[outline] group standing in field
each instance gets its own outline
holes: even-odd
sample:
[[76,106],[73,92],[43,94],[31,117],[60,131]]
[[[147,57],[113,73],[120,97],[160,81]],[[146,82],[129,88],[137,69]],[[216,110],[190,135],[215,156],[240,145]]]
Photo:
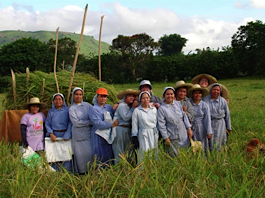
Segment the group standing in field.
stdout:
[[72,98],[70,108],[66,106],[63,95],[59,93],[53,95],[52,107],[48,113],[47,118],[39,111],[47,106],[40,102],[39,98],[32,98],[29,103],[24,104],[25,109],[26,107],[30,111],[21,118],[21,132],[24,148],[30,146],[33,150],[39,152],[45,150],[45,144],[44,137],[47,136],[55,144],[60,137],[65,142],[71,142],[71,152],[72,160],[58,161],[52,163],[53,168],[59,171],[63,170],[62,167],[70,172],[76,172],[80,174],[85,174],[94,161],[98,167],[106,167],[110,165],[119,163],[121,159],[127,159],[131,163],[135,163],[139,164],[143,162],[145,157],[151,154],[156,156],[160,150],[158,145],[160,139],[166,152],[172,157],[177,157],[179,148],[186,149],[190,147],[190,141],[200,141],[202,146],[202,151],[206,154],[213,149],[220,151],[227,141],[227,137],[231,132],[231,125],[230,114],[228,106],[229,98],[229,93],[227,89],[224,85],[219,84],[213,76],[206,74],[200,74],[192,79],[191,83],[186,83],[183,81],[178,81],[174,87],[165,87],[161,99],[153,94],[153,88],[149,80],[141,80],[138,90],[128,89],[120,92],[117,97],[121,102],[113,106],[107,104],[108,91],[104,88],[97,88],[93,101],[93,105],[83,101],[84,92],[81,88],[75,87],[72,92]]

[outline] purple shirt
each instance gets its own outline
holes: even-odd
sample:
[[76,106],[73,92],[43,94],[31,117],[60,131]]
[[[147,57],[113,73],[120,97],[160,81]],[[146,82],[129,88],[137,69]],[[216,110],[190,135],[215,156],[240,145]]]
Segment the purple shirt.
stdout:
[[26,134],[26,138],[29,146],[35,151],[42,150],[44,150],[44,131],[43,124],[45,121],[45,117],[43,113],[41,112],[39,112],[35,114],[28,113],[24,114],[21,120],[21,124],[23,124],[27,126]]

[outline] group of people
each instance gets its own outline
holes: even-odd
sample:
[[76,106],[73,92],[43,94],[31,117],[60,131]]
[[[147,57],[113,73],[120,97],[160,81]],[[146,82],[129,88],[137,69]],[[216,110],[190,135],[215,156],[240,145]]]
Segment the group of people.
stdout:
[[128,156],[136,154],[138,165],[144,160],[144,156],[148,153],[157,153],[159,137],[164,140],[164,147],[166,152],[173,157],[178,156],[178,148],[189,148],[191,138],[197,141],[201,141],[205,152],[213,149],[220,150],[222,146],[226,144],[228,134],[231,133],[231,126],[230,115],[228,106],[229,92],[223,85],[219,84],[215,78],[207,74],[200,74],[192,79],[192,83],[186,83],[183,81],[178,81],[175,87],[165,87],[161,99],[153,94],[152,90],[153,88],[149,80],[142,80],[137,90],[128,89],[121,92],[116,96],[120,100],[119,104],[113,106],[106,104],[108,93],[105,88],[98,88],[92,102],[93,105],[83,101],[83,91],[80,87],[73,88],[72,95],[71,106],[67,108],[63,95],[59,93],[53,95],[52,107],[48,113],[47,118],[39,111],[47,106],[37,98],[31,98],[29,103],[24,104],[25,108],[29,109],[29,113],[25,114],[21,120],[21,132],[24,148],[29,146],[36,152],[44,150],[44,135],[50,138],[51,142],[56,142],[56,138],[60,137],[67,141],[72,141],[73,157],[71,161],[57,162],[51,165],[58,170],[62,167],[69,171],[77,172],[83,174],[87,172],[88,167],[94,160],[103,167],[108,164],[119,163],[122,156]]

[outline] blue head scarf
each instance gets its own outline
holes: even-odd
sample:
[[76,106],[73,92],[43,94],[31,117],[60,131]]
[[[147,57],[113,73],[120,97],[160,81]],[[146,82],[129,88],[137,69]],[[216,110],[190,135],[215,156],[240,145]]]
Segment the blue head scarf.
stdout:
[[[74,102],[74,95],[75,91],[80,90],[82,91],[83,94],[83,92],[82,88],[78,87],[75,87],[72,92],[71,104],[75,103]],[[80,102],[83,102],[83,98],[82,101]]]
[[58,93],[57,93],[53,95],[52,102],[52,107],[56,108],[55,107],[54,102],[53,102],[55,97],[58,95],[60,95],[62,98],[63,102],[63,106],[66,106],[65,99],[63,95],[64,94]]

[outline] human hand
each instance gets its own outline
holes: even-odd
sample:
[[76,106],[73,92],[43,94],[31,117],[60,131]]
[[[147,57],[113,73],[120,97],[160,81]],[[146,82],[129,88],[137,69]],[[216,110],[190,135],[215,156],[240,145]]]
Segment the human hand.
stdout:
[[111,127],[116,127],[119,123],[118,119],[117,119],[112,123]]
[[119,104],[117,103],[115,103],[112,108],[115,110],[117,109]]
[[187,112],[187,107],[185,106],[181,106],[183,107],[183,110],[186,114]]
[[193,133],[191,129],[192,128],[188,128],[187,132],[189,137],[193,138],[191,137],[193,137]]
[[56,136],[54,134],[50,133],[50,138],[52,142],[55,142],[56,140]]
[[166,139],[165,140],[165,144],[166,146],[170,146],[171,142],[169,138],[168,138]]
[[211,139],[212,135],[213,134],[208,134],[207,137],[209,139]]
[[139,105],[138,101],[136,100],[135,99],[132,105],[132,108],[137,108]]

